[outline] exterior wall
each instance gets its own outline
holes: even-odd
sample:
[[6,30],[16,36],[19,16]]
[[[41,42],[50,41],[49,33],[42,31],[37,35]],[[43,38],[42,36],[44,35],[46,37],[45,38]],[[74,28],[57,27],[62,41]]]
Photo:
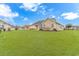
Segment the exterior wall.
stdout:
[[77,30],[79,30],[79,26],[73,26],[72,29]]
[[0,29],[4,28],[3,27],[3,23],[1,21],[0,23]]
[[13,27],[11,27],[11,30],[15,30],[15,28]]
[[17,26],[17,30],[24,30],[26,28],[18,27]]
[[4,23],[2,22],[0,22],[0,30],[3,31],[4,27]]
[[56,25],[56,29],[59,30],[64,30],[64,26],[57,24]]
[[29,26],[24,26],[24,30],[29,30]]
[[1,23],[0,25],[0,29],[3,29],[3,25]]
[[45,30],[52,30],[56,29],[57,30],[64,30],[64,26],[58,24],[50,20],[48,20],[42,23],[42,29]]
[[2,22],[0,22],[0,26],[2,26],[2,30],[5,29],[6,31],[11,30],[15,30],[15,28],[8,24],[6,24]]
[[55,26],[55,22],[53,22],[49,20],[48,20],[42,23],[42,29],[45,30],[53,30],[53,29]]
[[39,30],[39,27],[36,25],[32,25],[28,27],[28,30],[32,30],[31,29],[35,30]]
[[44,22],[45,27],[50,28],[54,25],[52,21],[48,20]]
[[9,28],[11,30],[12,27],[10,25],[6,24],[4,24],[4,30],[5,28],[7,32]]

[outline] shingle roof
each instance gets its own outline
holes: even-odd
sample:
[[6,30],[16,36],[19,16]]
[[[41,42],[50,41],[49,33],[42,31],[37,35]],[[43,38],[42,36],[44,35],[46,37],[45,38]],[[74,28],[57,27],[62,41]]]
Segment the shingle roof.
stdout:
[[0,20],[0,22],[4,22],[2,23],[9,25],[13,27],[16,27],[12,25],[8,23],[7,23],[4,21]]
[[45,20],[40,20],[42,21],[38,21],[31,25],[40,24]]
[[47,19],[39,21],[38,21],[31,25],[33,25],[40,24],[48,20],[50,20],[56,23],[57,24],[62,25],[60,23],[56,22],[56,19],[54,18],[47,18]]
[[1,20],[0,20],[0,22],[5,22]]

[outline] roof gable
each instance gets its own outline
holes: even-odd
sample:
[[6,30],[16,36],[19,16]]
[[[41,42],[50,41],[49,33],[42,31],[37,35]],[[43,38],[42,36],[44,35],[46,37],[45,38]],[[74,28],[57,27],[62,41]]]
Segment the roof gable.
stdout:
[[31,25],[33,25],[40,24],[45,20],[40,20],[42,21],[38,21]]
[[56,22],[56,19],[54,18],[47,18],[47,19],[36,22],[33,24],[31,25],[41,24],[49,20],[56,23],[56,24],[61,25],[60,23]]
[[47,18],[47,19],[42,22],[44,22],[48,21],[48,20],[52,22],[56,22],[56,19],[54,18]]

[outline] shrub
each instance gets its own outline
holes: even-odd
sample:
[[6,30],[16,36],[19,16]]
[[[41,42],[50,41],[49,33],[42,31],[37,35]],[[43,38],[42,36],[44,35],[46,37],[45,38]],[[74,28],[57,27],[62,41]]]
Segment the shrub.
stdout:
[[57,31],[58,30],[54,28],[53,31]]
[[1,30],[0,28],[0,32],[1,34]]

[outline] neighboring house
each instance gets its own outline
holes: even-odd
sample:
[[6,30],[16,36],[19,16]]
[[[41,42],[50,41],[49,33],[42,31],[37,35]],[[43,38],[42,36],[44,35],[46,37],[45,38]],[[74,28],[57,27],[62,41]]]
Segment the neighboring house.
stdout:
[[56,21],[54,18],[47,18],[46,20],[42,20],[35,23],[27,27],[27,29],[31,29],[40,30],[63,30],[64,28],[64,26],[57,22]]
[[34,25],[25,25],[23,28],[23,29],[28,30],[37,30],[37,27]]
[[33,30],[38,28],[34,25],[29,25],[27,26],[26,27],[27,30]]
[[22,28],[25,30],[29,30],[29,25],[24,25]]
[[15,26],[15,30],[24,30],[26,29],[22,26]]
[[79,26],[72,26],[72,29],[77,30],[79,30]]
[[79,26],[72,26],[68,28],[65,27],[66,30],[79,30]]
[[7,23],[1,20],[0,21],[0,29],[6,31],[15,30],[15,27],[14,26]]

